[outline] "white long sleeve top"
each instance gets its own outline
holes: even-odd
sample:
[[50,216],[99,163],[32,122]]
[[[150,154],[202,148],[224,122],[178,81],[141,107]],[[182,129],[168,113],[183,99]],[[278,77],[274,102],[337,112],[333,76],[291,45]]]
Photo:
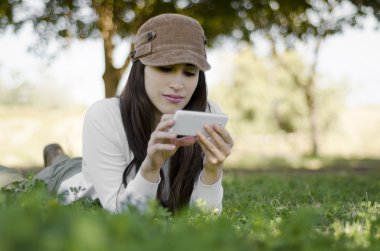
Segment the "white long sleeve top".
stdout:
[[[153,183],[149,182],[138,173],[131,172],[127,178],[128,184],[126,188],[122,185],[122,175],[125,168],[133,159],[133,154],[129,147],[121,116],[119,105],[119,99],[114,97],[96,102],[88,110],[85,116],[83,130],[83,154],[82,171],[61,183],[58,193],[66,192],[72,187],[80,187],[79,191],[72,193],[69,192],[65,199],[67,204],[79,198],[85,197],[98,198],[105,209],[111,212],[119,212],[126,204],[130,204],[140,207],[146,205],[147,201],[155,198],[160,181]],[[206,209],[216,209],[221,213],[223,196],[222,177],[215,183],[211,185],[206,185],[202,183],[200,178],[202,171],[195,180],[192,194],[190,200],[190,205],[193,205],[200,201]],[[165,177],[164,192],[164,196],[168,196],[168,186],[169,179],[168,175],[169,165],[167,161],[163,167]],[[222,113],[221,109],[214,103],[210,102],[210,110],[207,112],[216,113]]]

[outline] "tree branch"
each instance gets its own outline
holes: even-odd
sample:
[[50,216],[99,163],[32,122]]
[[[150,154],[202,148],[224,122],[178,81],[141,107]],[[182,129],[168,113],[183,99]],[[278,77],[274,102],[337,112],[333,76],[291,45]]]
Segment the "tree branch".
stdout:
[[310,73],[308,77],[307,86],[312,86],[315,78],[317,65],[318,63],[318,58],[320,50],[321,42],[322,44],[322,40],[321,38],[317,38],[317,42],[316,46],[314,50],[314,57],[313,62],[310,69]]
[[277,48],[275,44],[275,42],[272,36],[268,35],[267,36],[268,40],[269,40],[271,45],[271,49],[272,55],[279,65],[288,72],[291,77],[296,85],[302,88],[306,87],[305,86],[302,81],[299,77],[297,73],[278,55]]
[[130,50],[126,59],[122,67],[121,67],[118,69],[122,72],[120,73],[123,74],[125,72],[129,65],[131,60],[130,51],[131,53],[134,48],[134,44],[132,42],[130,45]]

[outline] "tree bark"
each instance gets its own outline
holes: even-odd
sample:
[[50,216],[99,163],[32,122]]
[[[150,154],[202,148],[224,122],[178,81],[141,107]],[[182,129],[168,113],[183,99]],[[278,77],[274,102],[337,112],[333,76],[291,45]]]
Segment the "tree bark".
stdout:
[[309,74],[307,83],[304,89],[304,93],[309,112],[308,111],[309,117],[310,137],[312,146],[311,153],[312,156],[319,156],[319,138],[318,121],[317,110],[316,99],[316,95],[315,91],[316,89],[315,82],[316,74],[316,70],[320,48],[321,42],[318,38],[314,53],[314,58],[310,73]]
[[307,105],[308,111],[308,117],[310,132],[311,150],[310,155],[313,156],[318,156],[319,154],[319,135],[317,113],[317,109],[315,99],[314,89],[315,89],[314,85],[310,86],[306,86],[304,89],[304,93]]
[[279,57],[276,49],[275,42],[272,38],[269,38],[272,44],[272,54],[280,66],[284,68],[288,72],[292,78],[295,85],[299,87],[302,91],[305,98],[305,102],[308,110],[308,116],[309,132],[311,148],[310,155],[313,156],[319,156],[319,135],[318,124],[317,111],[315,87],[316,67],[317,65],[319,52],[321,43],[321,39],[318,39],[314,53],[314,59],[309,73],[306,81],[302,81],[298,73],[294,71],[291,67]]
[[[112,40],[117,31],[117,28],[113,21],[113,9],[112,2],[109,3],[105,1],[104,3],[100,3],[94,4],[98,15],[99,16],[98,23],[102,38],[104,51],[105,69],[102,77],[104,82],[105,88],[105,97],[112,97],[116,95],[120,80],[124,72],[127,68],[130,62],[130,58],[129,53],[122,67],[118,68],[113,66],[113,61],[114,45]],[[131,49],[133,49],[133,45],[131,45]]]

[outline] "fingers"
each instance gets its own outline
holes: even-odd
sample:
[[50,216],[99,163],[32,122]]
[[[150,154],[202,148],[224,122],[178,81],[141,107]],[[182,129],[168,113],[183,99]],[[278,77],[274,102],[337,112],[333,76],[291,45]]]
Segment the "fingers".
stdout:
[[223,138],[226,143],[232,147],[234,144],[234,142],[231,136],[227,130],[222,127],[218,125],[214,125],[213,127],[216,132],[218,132],[219,135]]
[[219,154],[219,158],[209,149],[211,148],[206,145],[208,140],[204,135],[199,133],[197,135],[199,139],[199,141],[198,142],[202,150],[203,151],[208,162],[214,165],[218,164],[218,162],[223,162],[225,158],[224,156],[220,155]]
[[229,134],[225,129],[221,127],[216,125],[213,126],[207,125],[204,126],[206,132],[210,135],[211,143],[214,143],[215,146],[227,156],[229,156],[231,152],[231,149],[233,145],[233,141]]
[[157,125],[156,130],[157,131],[168,131],[175,123],[176,122],[172,119],[168,119],[163,121],[162,121]]
[[207,145],[210,149],[210,147],[214,146],[213,149],[219,150],[223,152],[224,154],[228,156],[230,153],[230,148],[228,144],[226,144],[224,139],[214,130],[209,125],[205,125],[204,127],[206,131],[210,136],[208,141],[210,141],[210,143],[215,143],[213,144],[207,144],[209,142],[206,142],[206,147]]
[[231,153],[232,148],[234,143],[228,131],[221,127],[217,125],[212,126],[208,125],[204,126],[206,133],[211,137],[206,137],[204,134],[199,132],[197,135],[198,139],[198,143],[199,143],[208,160],[212,164],[216,164],[219,162],[223,162]]
[[156,129],[156,131],[166,131],[168,130],[174,125],[175,121],[173,119],[173,115],[171,114],[165,114],[163,115],[162,116],[160,122],[157,126]]
[[215,165],[216,164],[219,162],[224,162],[224,161],[228,155],[223,152],[214,145],[204,134],[200,133],[197,134],[197,135],[199,139],[199,143],[202,149],[206,156],[206,157],[210,163]]
[[196,141],[196,137],[192,136],[185,136],[187,137],[177,138],[173,139],[172,142],[174,144],[178,147],[184,146],[188,146],[193,145]]
[[151,148],[149,148],[152,154],[153,153],[161,151],[165,151],[170,152],[176,150],[176,146],[172,144],[168,144],[156,143],[158,144],[154,144]]
[[169,114],[164,114],[155,129],[150,136],[149,143],[148,141],[147,155],[144,161],[149,164],[147,168],[156,171],[160,169],[165,161],[167,159],[171,156],[177,151],[178,147],[171,142],[177,137],[177,135],[168,131],[174,124],[176,122],[172,119],[173,115]]
[[[164,114],[161,118],[161,120],[157,126],[155,130],[151,135],[150,139],[148,143],[149,146],[156,146],[158,143],[163,144],[170,146],[168,149],[177,150],[179,147],[184,146],[188,146],[193,145],[196,141],[196,137],[188,136],[189,137],[176,138],[177,134],[169,132],[168,130],[175,124],[175,121],[171,118],[173,118],[173,114]],[[154,148],[154,150],[160,149],[162,148]],[[173,149],[171,148],[175,146]]]
[[161,120],[159,121],[165,121],[173,118],[173,114],[164,114],[161,116]]
[[156,143],[156,142],[168,140],[169,142],[171,139],[175,139],[177,136],[178,135],[169,132],[163,131],[154,131],[151,135],[150,140],[152,143]]

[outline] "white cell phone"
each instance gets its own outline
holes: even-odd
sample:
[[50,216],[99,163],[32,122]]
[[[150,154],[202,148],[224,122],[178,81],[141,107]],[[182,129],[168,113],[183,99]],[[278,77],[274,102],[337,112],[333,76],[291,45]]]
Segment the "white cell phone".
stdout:
[[228,115],[224,114],[215,114],[211,113],[201,112],[182,110],[178,110],[174,115],[175,125],[169,131],[178,134],[176,135],[189,136],[195,136],[198,131],[204,132],[204,124],[210,124],[208,125],[218,124],[224,128],[226,126],[228,119]]

